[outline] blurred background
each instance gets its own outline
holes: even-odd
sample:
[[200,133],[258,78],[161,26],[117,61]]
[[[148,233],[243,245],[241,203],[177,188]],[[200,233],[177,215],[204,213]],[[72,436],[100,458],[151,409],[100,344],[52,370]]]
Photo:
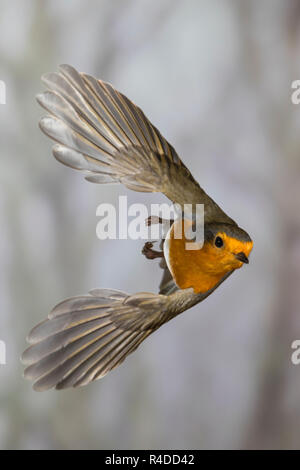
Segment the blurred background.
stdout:
[[[6,83],[6,105],[0,105],[1,156],[0,191],[0,339],[6,342],[7,365],[0,365],[0,447],[14,449],[91,449],[179,449],[300,448],[300,367],[291,363],[291,343],[300,337],[300,160],[300,107],[291,103],[291,82],[300,78],[300,2],[295,0],[222,0],[154,1],[148,0],[48,0],[1,0],[0,35],[0,79]],[[81,389],[36,393],[23,378],[19,358],[26,346],[25,338],[32,326],[46,317],[50,309],[60,300],[99,287],[112,287],[132,293],[140,291],[157,291],[161,273],[157,262],[148,262],[140,253],[144,241],[101,241],[96,238],[96,206],[103,201],[117,204],[119,194],[127,194],[129,202],[164,202],[163,196],[130,192],[120,186],[104,186],[88,184],[80,174],[59,164],[51,155],[51,143],[38,129],[38,121],[43,112],[35,102],[35,95],[43,89],[40,79],[42,73],[56,70],[59,63],[70,63],[78,69],[108,81],[138,104],[172,144],[203,187],[254,239],[254,248],[249,265],[236,273],[205,301],[164,326],[152,336],[120,367],[101,380]]]

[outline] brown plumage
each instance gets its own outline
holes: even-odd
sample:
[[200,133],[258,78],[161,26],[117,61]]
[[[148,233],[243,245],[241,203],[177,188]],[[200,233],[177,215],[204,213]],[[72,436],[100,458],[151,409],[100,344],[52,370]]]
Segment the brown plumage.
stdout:
[[[67,65],[62,65],[58,73],[47,74],[42,78],[48,90],[38,96],[37,101],[50,113],[40,121],[41,130],[56,142],[53,148],[54,157],[65,165],[84,171],[88,181],[96,183],[122,183],[130,189],[145,192],[162,192],[172,201],[182,206],[186,204],[204,204],[205,220],[205,240],[203,250],[198,253],[199,261],[194,263],[193,270],[189,269],[189,257],[172,238],[172,226],[166,243],[162,242],[163,253],[160,265],[164,271],[159,294],[143,293],[132,295],[109,289],[95,289],[86,296],[80,296],[65,300],[56,306],[45,321],[36,326],[28,336],[29,347],[23,354],[22,359],[26,366],[24,376],[34,381],[35,390],[44,390],[54,387],[58,389],[84,385],[103,376],[122,362],[148,336],[163,324],[207,297],[236,269],[245,263],[252,248],[252,240],[205,192],[195,180],[174,149],[150,122],[139,108],[109,84],[82,73]],[[144,252],[151,258],[151,247]],[[222,245],[218,246],[215,241],[221,237]],[[160,256],[152,251],[152,258]]]

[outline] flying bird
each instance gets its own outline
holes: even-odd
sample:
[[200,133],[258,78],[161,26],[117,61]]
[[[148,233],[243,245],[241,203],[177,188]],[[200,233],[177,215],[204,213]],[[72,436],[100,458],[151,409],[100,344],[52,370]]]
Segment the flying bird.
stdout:
[[[70,65],[61,65],[58,73],[45,74],[42,79],[48,90],[37,96],[37,101],[49,113],[39,121],[41,130],[54,141],[53,154],[56,159],[65,165],[84,172],[87,180],[94,183],[121,183],[134,191],[147,192],[160,192],[182,208],[186,204],[204,204],[204,244],[200,250],[186,250],[185,235],[180,240],[174,236],[176,224],[181,224],[184,220],[172,220],[168,235],[161,245],[162,251],[153,250],[151,242],[146,243],[142,253],[149,259],[159,258],[163,273],[158,294],[143,292],[130,295],[122,291],[110,289],[94,289],[86,295],[69,298],[56,305],[45,320],[32,329],[28,337],[29,346],[22,355],[22,360],[26,367],[23,376],[34,381],[33,389],[41,391],[53,388],[59,389],[81,386],[100,378],[123,362],[148,336],[168,321],[208,297],[235,270],[247,263],[253,244],[249,235],[213,201],[199,185],[173,148],[144,114],[142,110],[110,84],[86,74],[78,72]],[[149,217],[147,224],[164,222],[160,218]]]

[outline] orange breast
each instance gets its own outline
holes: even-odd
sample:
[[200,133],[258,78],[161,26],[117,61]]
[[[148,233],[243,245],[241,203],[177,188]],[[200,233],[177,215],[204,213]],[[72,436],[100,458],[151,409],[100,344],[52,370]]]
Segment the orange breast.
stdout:
[[[193,243],[184,237],[184,226],[192,225],[192,221],[179,221],[175,221],[170,230],[168,240],[165,241],[165,255],[169,268],[176,283],[181,289],[189,288],[193,287],[195,293],[204,292],[214,287],[229,269],[221,265],[217,266],[218,260],[212,250],[210,244],[205,243],[201,249],[191,250],[186,250],[186,243]],[[181,224],[182,238],[176,238],[174,234],[180,232],[179,224]]]

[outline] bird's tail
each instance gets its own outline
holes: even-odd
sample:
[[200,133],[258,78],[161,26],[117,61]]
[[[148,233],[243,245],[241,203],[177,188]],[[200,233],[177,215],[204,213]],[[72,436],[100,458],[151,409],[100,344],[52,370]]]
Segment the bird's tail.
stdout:
[[29,334],[27,342],[32,343],[23,354],[22,361],[27,366],[24,373],[25,378],[35,381],[34,390],[41,391],[54,387],[58,389],[81,386],[100,378],[123,362],[125,358],[139,346],[147,337],[167,320],[168,300],[167,296],[143,293],[130,296],[123,292],[109,289],[93,289],[89,295],[70,298],[58,304],[50,313],[47,320],[37,325]]

